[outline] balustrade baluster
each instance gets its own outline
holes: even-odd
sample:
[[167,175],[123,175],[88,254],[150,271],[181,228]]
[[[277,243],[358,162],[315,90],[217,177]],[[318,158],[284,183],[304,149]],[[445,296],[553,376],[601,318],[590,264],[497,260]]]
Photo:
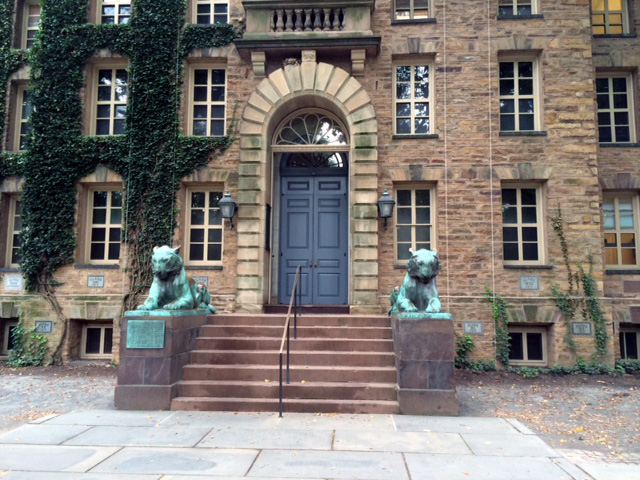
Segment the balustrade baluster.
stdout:
[[293,30],[293,9],[287,9],[286,12],[286,18],[285,31],[288,32],[292,32]]
[[321,17],[321,10],[319,9],[312,9],[312,10],[314,17],[314,21],[313,28],[314,26],[314,31],[320,31],[322,30]]
[[283,9],[279,15],[278,16],[278,11],[276,11],[277,20],[276,27],[276,32],[283,32],[284,26],[284,16],[285,12]]
[[304,31],[310,31],[312,30],[311,25],[311,19],[312,9],[305,9],[304,11],[303,9],[304,17]]
[[325,8],[324,11],[323,27],[322,30],[325,31],[331,30],[331,19],[330,21],[331,9],[329,8]]
[[302,25],[303,27],[302,20],[302,9],[295,9],[295,31],[298,32],[302,31]]
[[271,32],[277,31],[276,28],[275,18],[277,18],[277,11],[274,10],[271,14],[270,17],[270,25],[269,27]]
[[335,23],[339,24],[338,25],[339,30],[344,30],[345,27],[346,13],[344,8],[339,8]]

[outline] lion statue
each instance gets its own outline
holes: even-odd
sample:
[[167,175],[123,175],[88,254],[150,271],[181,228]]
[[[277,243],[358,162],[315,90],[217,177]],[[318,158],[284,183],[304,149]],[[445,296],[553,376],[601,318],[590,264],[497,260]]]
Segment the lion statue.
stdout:
[[415,312],[440,313],[442,308],[437,292],[435,280],[441,269],[439,259],[436,251],[423,249],[413,252],[407,266],[407,273],[401,288],[395,287],[390,296],[391,308],[388,312]]
[[205,285],[195,283],[193,279],[187,277],[182,260],[178,253],[180,247],[174,249],[168,246],[153,247],[152,266],[154,277],[147,299],[144,304],[138,306],[138,310],[151,310],[162,309],[171,310],[194,309],[205,309],[212,313],[216,312],[215,308],[210,304],[210,295]]

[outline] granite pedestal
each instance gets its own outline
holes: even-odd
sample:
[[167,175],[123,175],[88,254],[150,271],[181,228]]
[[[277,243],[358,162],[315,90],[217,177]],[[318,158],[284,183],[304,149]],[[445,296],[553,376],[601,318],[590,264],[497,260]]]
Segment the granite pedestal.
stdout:
[[[202,310],[184,310],[178,311],[155,310],[151,311],[127,311],[121,321],[121,333],[120,362],[114,402],[117,409],[130,410],[169,410],[173,399],[177,394],[177,383],[181,380],[183,367],[190,362],[190,353],[194,348],[200,327],[206,323],[208,311]],[[145,331],[154,332],[154,339],[149,341],[143,337]],[[163,339],[158,333],[164,331]]]
[[452,316],[447,313],[430,314],[426,313],[392,313],[392,325],[395,357],[398,380],[398,401],[401,413],[411,415],[435,415],[458,416],[458,401],[453,381],[455,346],[455,337]]

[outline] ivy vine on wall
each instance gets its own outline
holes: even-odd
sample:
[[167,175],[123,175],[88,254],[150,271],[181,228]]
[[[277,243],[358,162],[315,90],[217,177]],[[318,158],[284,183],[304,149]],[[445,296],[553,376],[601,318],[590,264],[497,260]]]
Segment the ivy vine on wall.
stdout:
[[[184,59],[193,49],[226,46],[241,35],[233,25],[198,26],[185,24],[186,0],[132,0],[133,11],[129,25],[94,25],[88,23],[88,0],[60,0],[43,2],[37,41],[28,54],[31,71],[29,89],[33,110],[30,121],[32,128],[24,155],[3,154],[0,158],[0,177],[22,173],[25,181],[21,197],[23,223],[20,269],[25,276],[27,288],[45,295],[63,324],[62,340],[54,352],[54,361],[60,361],[60,352],[66,329],[67,320],[55,297],[53,273],[63,265],[73,262],[76,183],[101,165],[109,167],[122,177],[126,199],[124,241],[128,247],[127,272],[130,288],[122,306],[129,309],[137,303],[143,286],[150,283],[150,253],[154,245],[170,244],[175,226],[174,200],[182,178],[208,163],[212,155],[222,153],[232,144],[232,136],[215,138],[182,136],[178,131]],[[80,96],[87,61],[100,49],[108,49],[129,58],[129,89],[126,132],[123,136],[103,137],[82,137],[82,101]],[[0,0],[0,8],[3,70],[1,80],[5,90],[9,74],[21,65],[24,54],[10,49],[12,16],[2,14],[12,11],[13,0]]]

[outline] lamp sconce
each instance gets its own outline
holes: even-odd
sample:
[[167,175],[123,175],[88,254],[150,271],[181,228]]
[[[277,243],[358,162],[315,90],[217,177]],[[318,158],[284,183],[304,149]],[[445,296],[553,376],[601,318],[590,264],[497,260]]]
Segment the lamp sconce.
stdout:
[[391,198],[386,187],[383,194],[380,198],[377,203],[378,208],[380,217],[384,219],[384,229],[387,230],[387,219],[392,217],[394,207],[396,202]]
[[238,207],[237,203],[234,200],[231,196],[229,191],[227,192],[219,202],[219,206],[223,219],[230,219],[230,230],[233,230],[233,218]]

